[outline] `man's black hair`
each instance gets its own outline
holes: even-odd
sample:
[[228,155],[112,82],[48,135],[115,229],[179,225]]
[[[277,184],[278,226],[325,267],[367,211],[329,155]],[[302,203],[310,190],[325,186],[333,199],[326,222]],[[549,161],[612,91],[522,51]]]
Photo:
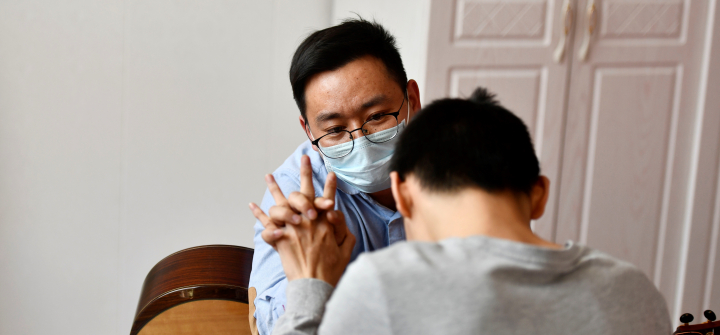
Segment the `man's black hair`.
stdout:
[[405,92],[407,77],[394,37],[379,24],[359,18],[345,20],[341,24],[315,32],[306,38],[297,49],[292,60],[289,75],[294,97],[302,115],[306,120],[306,106],[305,91],[307,83],[314,75],[324,72],[336,70],[353,61],[366,56],[372,56],[382,61],[391,79],[397,82],[403,92]]
[[530,135],[524,123],[515,115],[497,103],[493,95],[483,88],[477,88],[469,99],[444,99],[436,101],[424,108],[413,118],[399,138],[391,163],[391,170],[396,171],[402,180],[411,173],[420,181],[421,187],[432,191],[447,192],[469,187],[478,187],[488,192],[509,191],[529,193],[539,177],[540,172],[539,163],[534,151]]

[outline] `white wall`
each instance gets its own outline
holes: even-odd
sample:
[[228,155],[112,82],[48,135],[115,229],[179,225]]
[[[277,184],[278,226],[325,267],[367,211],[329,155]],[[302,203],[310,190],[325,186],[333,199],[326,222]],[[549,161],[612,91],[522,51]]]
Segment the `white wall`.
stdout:
[[422,103],[430,102],[424,99],[428,33],[430,9],[430,0],[333,0],[332,23],[337,24],[345,18],[354,18],[359,15],[368,20],[375,20],[391,32],[396,38],[402,59],[409,79],[414,79],[419,83]]
[[332,2],[328,0],[223,1],[115,0],[107,1],[69,0],[61,1],[0,1],[0,293],[0,334],[128,334],[143,280],[150,268],[165,255],[190,246],[219,243],[252,246],[252,218],[246,203],[260,201],[264,191],[263,174],[273,171],[305,137],[297,124],[297,113],[287,77],[290,59],[298,43],[311,31],[330,25]]
[[274,170],[304,140],[287,75],[293,51],[306,35],[355,12],[383,23],[397,36],[409,76],[423,85],[429,0],[388,2],[372,1],[293,0],[256,1],[84,0],[46,1],[0,1],[0,293],[0,334],[128,334],[144,277],[154,264],[168,254],[192,246],[207,244],[232,244],[252,247],[253,220],[246,203],[261,200],[265,187],[261,176]]
[[[409,78],[417,79],[424,94],[430,0],[216,0],[194,1],[146,0],[0,1],[0,297],[0,334],[128,334],[143,280],[151,266],[168,254],[191,246],[222,243],[252,247],[252,217],[246,203],[260,201],[265,188],[261,176],[272,171],[305,139],[297,121],[298,114],[287,77],[290,59],[298,43],[309,33],[357,14],[380,22],[396,36]],[[720,265],[709,270],[702,307],[708,307],[718,293]],[[720,258],[717,242],[720,229],[720,212],[717,208],[712,217],[711,260]],[[720,73],[716,34],[708,64],[709,73]],[[718,109],[718,96],[710,94],[705,102],[707,110]],[[709,153],[719,145],[714,137],[707,139]],[[709,87],[717,87],[717,76],[708,75]],[[714,173],[718,164],[714,159],[706,170]],[[710,183],[709,189],[720,193],[720,184]]]

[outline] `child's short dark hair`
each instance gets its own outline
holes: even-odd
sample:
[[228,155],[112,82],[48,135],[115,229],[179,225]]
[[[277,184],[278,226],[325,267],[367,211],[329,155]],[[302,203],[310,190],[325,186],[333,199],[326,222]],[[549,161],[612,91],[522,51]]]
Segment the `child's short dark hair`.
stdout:
[[540,168],[527,127],[518,117],[498,104],[493,95],[483,88],[477,88],[469,99],[447,99],[437,100],[421,110],[409,123],[399,139],[391,163],[391,170],[396,171],[403,180],[410,173],[419,179],[422,187],[432,191],[448,192],[468,187],[478,187],[489,192],[511,190],[509,191],[529,193],[539,177]]

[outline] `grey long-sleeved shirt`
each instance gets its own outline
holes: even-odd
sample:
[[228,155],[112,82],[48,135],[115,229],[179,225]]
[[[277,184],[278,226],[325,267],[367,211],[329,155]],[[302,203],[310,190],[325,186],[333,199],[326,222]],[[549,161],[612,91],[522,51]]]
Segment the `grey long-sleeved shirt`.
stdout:
[[637,268],[593,249],[568,242],[562,251],[481,236],[465,238],[451,238],[438,243],[416,242],[401,242],[383,250],[361,255],[348,269],[335,290],[327,283],[313,279],[294,280],[288,284],[286,313],[277,321],[273,334],[559,334],[672,334],[671,326],[665,301],[647,277]]

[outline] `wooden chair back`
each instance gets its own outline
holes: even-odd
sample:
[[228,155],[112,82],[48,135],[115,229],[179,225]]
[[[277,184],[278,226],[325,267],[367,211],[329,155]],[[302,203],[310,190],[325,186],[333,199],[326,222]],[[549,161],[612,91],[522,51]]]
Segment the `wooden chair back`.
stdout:
[[186,249],[167,256],[153,267],[145,279],[130,335],[166,335],[229,334],[248,335],[257,333],[248,298],[248,284],[252,265],[253,249],[238,246],[222,245],[208,245]]

